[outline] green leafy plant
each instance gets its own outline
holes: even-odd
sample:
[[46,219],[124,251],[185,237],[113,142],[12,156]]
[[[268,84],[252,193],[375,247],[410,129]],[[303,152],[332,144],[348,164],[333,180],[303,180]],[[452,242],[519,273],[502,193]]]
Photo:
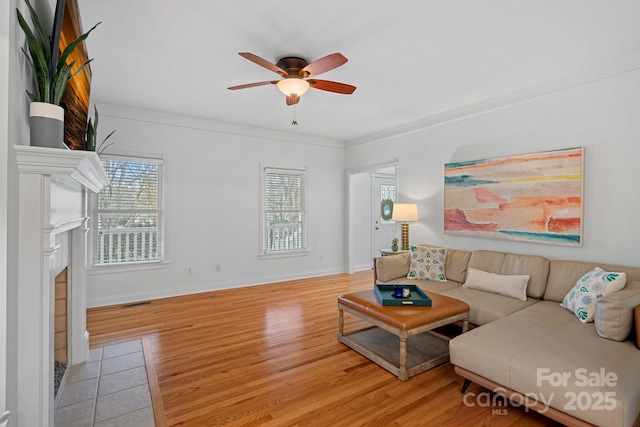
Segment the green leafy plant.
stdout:
[[398,238],[393,238],[392,241],[392,246],[398,246],[399,240]]
[[106,141],[112,136],[115,131],[114,129],[106,138],[105,137],[99,145],[97,145],[97,132],[98,126],[99,116],[97,108],[94,103],[94,117],[95,119],[92,123],[92,118],[89,118],[87,125],[86,132],[86,138],[85,151],[95,151],[99,156],[103,153],[105,149],[114,144],[110,143],[105,146]]
[[50,71],[55,60],[52,56],[52,38],[44,29],[41,22],[29,0],[25,0],[28,7],[31,20],[35,29],[35,33],[30,28],[19,9],[16,9],[19,24],[25,34],[29,53],[22,48],[23,53],[27,56],[33,71],[37,89],[36,93],[26,92],[32,102],[42,102],[59,105],[68,81],[81,71],[92,59],[85,62],[74,73],[70,73],[76,61],[66,64],[67,59],[80,43],[84,41],[88,36],[100,23],[99,23],[67,45],[57,62],[55,70],[51,76]]

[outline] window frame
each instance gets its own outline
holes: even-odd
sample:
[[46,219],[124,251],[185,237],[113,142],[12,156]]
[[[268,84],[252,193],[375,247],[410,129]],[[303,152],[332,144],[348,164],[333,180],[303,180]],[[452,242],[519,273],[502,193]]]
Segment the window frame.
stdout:
[[[286,166],[260,163],[260,210],[259,208],[260,220],[259,257],[261,259],[278,258],[300,256],[307,256],[310,252],[309,233],[308,229],[309,219],[309,212],[308,208],[309,204],[309,171],[307,166]],[[286,173],[300,175],[303,177],[302,200],[301,206],[302,222],[302,248],[293,250],[267,251],[266,232],[266,175],[268,172],[273,173]]]
[[90,230],[89,234],[88,255],[88,270],[99,271],[108,271],[136,269],[134,270],[162,267],[166,267],[167,263],[165,258],[166,254],[165,241],[165,191],[166,159],[164,155],[160,154],[150,154],[111,153],[100,155],[101,162],[105,160],[116,160],[132,162],[153,163],[158,165],[158,206],[157,210],[158,220],[157,231],[158,229],[158,255],[157,259],[149,260],[120,262],[104,264],[96,263],[96,234],[98,230],[96,223],[98,215],[98,194],[92,192],[89,197],[89,226]]

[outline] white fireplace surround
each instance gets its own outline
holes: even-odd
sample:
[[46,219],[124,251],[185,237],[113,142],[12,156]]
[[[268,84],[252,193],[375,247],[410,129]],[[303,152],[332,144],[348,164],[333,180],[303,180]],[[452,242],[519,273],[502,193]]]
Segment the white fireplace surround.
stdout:
[[18,334],[18,365],[17,369],[18,403],[15,421],[17,426],[37,426],[48,427],[54,425],[54,394],[53,390],[54,344],[54,286],[55,274],[68,266],[68,365],[86,362],[90,339],[86,330],[86,261],[88,222],[87,200],[88,190],[96,193],[110,183],[96,153],[90,152],[16,145],[15,149],[20,177],[19,207]]

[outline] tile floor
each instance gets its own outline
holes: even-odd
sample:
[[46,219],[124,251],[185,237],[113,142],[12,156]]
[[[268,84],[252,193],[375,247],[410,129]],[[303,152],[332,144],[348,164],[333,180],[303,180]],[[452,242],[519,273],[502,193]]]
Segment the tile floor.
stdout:
[[110,426],[125,427],[155,427],[154,417],[141,340],[129,342],[90,350],[89,359],[86,363],[69,367],[65,383],[61,388],[56,399],[55,427],[106,427]]

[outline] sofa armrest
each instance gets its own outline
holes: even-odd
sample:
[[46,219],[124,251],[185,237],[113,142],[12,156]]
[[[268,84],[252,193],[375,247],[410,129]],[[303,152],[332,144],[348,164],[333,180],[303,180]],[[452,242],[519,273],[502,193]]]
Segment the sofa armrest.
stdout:
[[622,341],[633,338],[632,332],[634,325],[634,310],[640,303],[640,281],[633,281],[626,284],[624,288],[599,299],[596,303],[594,321],[597,333],[602,337],[616,341]]
[[639,350],[640,348],[640,306],[637,306],[634,310],[634,319],[636,338],[636,345]]
[[404,253],[402,254],[381,257],[377,258],[374,258],[373,262],[374,270],[374,284],[378,281],[385,282],[398,278],[407,276],[410,268],[410,253]]

